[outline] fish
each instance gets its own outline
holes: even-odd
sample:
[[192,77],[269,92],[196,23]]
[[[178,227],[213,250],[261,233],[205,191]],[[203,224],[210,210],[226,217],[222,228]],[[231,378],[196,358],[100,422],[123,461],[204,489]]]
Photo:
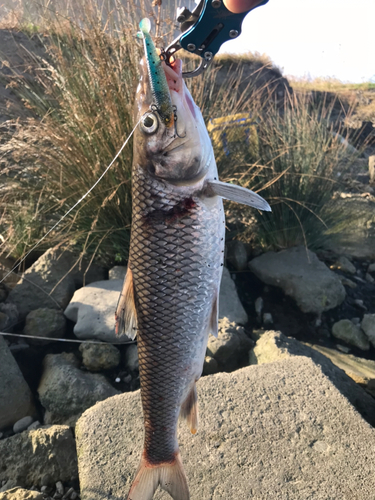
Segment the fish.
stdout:
[[197,432],[199,419],[196,383],[201,376],[209,334],[218,335],[218,298],[224,260],[225,218],[222,198],[247,204],[261,210],[270,210],[268,203],[257,194],[242,187],[219,181],[212,145],[200,110],[193,100],[182,78],[182,60],[176,59],[167,64],[161,60],[150,34],[150,21],[145,19],[139,24],[146,53],[140,64],[141,75],[135,98],[135,121],[138,125],[134,134],[132,177],[132,218],[130,248],[127,272],[116,310],[116,333],[137,339],[144,428],[144,445],[139,466],[128,495],[128,500],[151,500],[158,486],[169,493],[174,500],[189,500],[189,489],[180,454],[177,438],[177,425],[180,417],[186,420],[192,434]]

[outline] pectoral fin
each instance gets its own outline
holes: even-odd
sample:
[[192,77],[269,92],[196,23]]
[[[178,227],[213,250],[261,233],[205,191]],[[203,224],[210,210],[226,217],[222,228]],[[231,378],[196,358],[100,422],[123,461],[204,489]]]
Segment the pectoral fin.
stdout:
[[133,340],[136,336],[137,324],[134,291],[133,277],[131,269],[128,267],[122,291],[120,295],[115,315],[116,325],[116,335],[120,336],[125,335]]
[[254,192],[248,189],[241,186],[236,185],[215,180],[210,180],[208,183],[208,187],[213,193],[226,199],[250,206],[260,210],[267,211],[271,211],[271,208],[267,202],[260,196]]

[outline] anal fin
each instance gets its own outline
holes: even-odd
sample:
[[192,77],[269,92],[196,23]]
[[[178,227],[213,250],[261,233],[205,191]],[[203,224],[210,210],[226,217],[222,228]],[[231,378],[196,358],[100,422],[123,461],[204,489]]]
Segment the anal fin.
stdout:
[[194,384],[186,399],[183,403],[181,407],[180,416],[186,419],[189,428],[192,434],[194,434],[197,432],[199,420],[198,411],[198,400],[196,386],[195,381]]
[[267,211],[271,211],[270,205],[261,196],[254,192],[246,188],[234,184],[226,183],[220,181],[214,180],[210,180],[207,185],[209,190],[215,194],[229,200],[233,201],[253,207],[259,210]]
[[129,265],[128,267],[127,272],[117,306],[115,315],[116,325],[116,335],[120,336],[125,335],[133,340],[136,336],[137,324],[133,279],[133,275]]

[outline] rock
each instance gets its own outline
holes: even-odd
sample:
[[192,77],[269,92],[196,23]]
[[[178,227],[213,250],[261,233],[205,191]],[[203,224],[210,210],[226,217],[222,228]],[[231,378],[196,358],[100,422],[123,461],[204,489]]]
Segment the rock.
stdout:
[[[320,368],[326,377],[328,377],[332,384],[340,391],[371,425],[375,426],[375,401],[342,370],[333,364],[322,352],[319,346],[313,346],[314,349],[299,342],[295,339],[284,336],[281,332],[276,332],[271,330],[264,333],[257,342],[255,347],[249,354],[249,360],[250,364],[266,364],[296,356],[303,356],[311,358]],[[344,355],[336,351],[338,357],[342,359]],[[345,355],[351,357],[355,356]]]
[[72,299],[64,313],[66,317],[76,323],[74,327],[74,334],[80,339],[96,339],[111,342],[127,342],[130,340],[125,336],[120,338],[115,335],[115,313],[116,307],[123,284],[123,280],[114,280],[95,282],[76,291]]
[[344,256],[340,256],[336,262],[336,263],[331,266],[331,269],[336,269],[340,270],[345,273],[354,274],[356,273],[356,267],[352,264],[348,258]]
[[277,252],[268,252],[254,259],[249,263],[249,267],[256,276],[267,284],[282,288],[285,293],[293,298],[301,310],[306,313],[312,312],[319,315],[323,312],[333,308],[342,303],[345,297],[346,293],[339,277],[317,258],[316,254],[301,246]]
[[110,344],[95,344],[87,342],[80,345],[79,349],[82,354],[83,359],[82,360],[84,365],[88,370],[93,372],[110,369],[114,368],[118,366],[120,362],[120,351],[114,346]]
[[17,324],[18,322],[19,316],[17,307],[15,304],[5,303],[0,303],[0,311],[5,314],[8,318],[8,321],[4,327],[5,330],[5,327],[7,332],[13,332],[13,326]]
[[92,406],[97,402],[119,393],[119,391],[113,388],[103,375],[84,372],[79,369],[79,362],[73,353],[63,353],[61,354],[50,354],[45,357],[43,363],[44,371],[38,389],[40,401],[43,406],[48,412],[45,417],[45,423],[66,423],[73,424],[83,411]]
[[40,420],[37,420],[33,422],[27,427],[27,430],[35,430],[43,426],[42,425],[39,421]]
[[231,277],[228,269],[224,267],[223,270],[223,274],[220,287],[219,304],[219,318],[228,318],[232,322],[240,324],[246,324],[248,320],[247,314],[239,299],[235,284]]
[[78,476],[76,451],[74,438],[70,429],[66,426],[52,426],[47,428],[24,432],[0,441],[0,481],[12,479],[22,487],[42,486],[42,479],[47,473],[56,480],[67,481],[77,480]]
[[56,486],[56,490],[62,497],[64,494],[64,487],[61,481],[58,481],[55,486]]
[[21,488],[17,486],[17,487],[8,490],[0,494],[0,500],[43,500],[44,498],[42,493],[36,491],[32,491]]
[[[23,333],[30,336],[37,336],[54,339],[57,338],[62,338],[65,336],[66,328],[66,320],[62,311],[59,311],[55,309],[45,308],[40,308],[30,312],[27,316]],[[38,339],[32,340],[31,338],[31,343],[44,345],[50,342]]]
[[267,326],[268,325],[272,325],[273,323],[273,318],[271,313],[264,313],[263,316],[263,325]]
[[217,338],[210,336],[208,341],[207,350],[207,355],[213,358],[227,370],[237,369],[241,360],[253,346],[253,342],[246,335],[243,328],[234,322],[230,322],[228,318],[223,318],[219,320],[219,330]]
[[355,298],[354,303],[358,308],[363,310],[367,310],[367,308],[364,304],[363,300],[361,299],[356,299]]
[[130,344],[127,348],[125,352],[125,358],[124,356],[125,366],[126,368],[131,371],[135,371],[139,370],[138,352],[137,345],[135,344]]
[[19,313],[20,320],[24,320],[27,315],[31,311],[43,307],[47,308],[64,309],[73,295],[75,287],[73,278],[67,274],[68,270],[60,266],[53,249],[51,249],[41,256],[30,268],[25,271],[24,276],[16,286],[10,291],[7,301],[16,305]]
[[340,279],[341,279],[341,283],[345,286],[347,286],[353,289],[357,288],[357,284],[347,278],[346,278],[343,276],[341,276]]
[[263,297],[258,297],[255,301],[254,305],[256,314],[259,320],[261,318],[261,314],[263,309],[264,302],[262,298]]
[[334,364],[341,369],[351,378],[357,383],[365,385],[372,379],[375,378],[375,361],[362,358],[349,354],[344,354],[332,349],[323,346],[307,344],[310,347],[319,352],[331,360],[333,364]]
[[365,278],[367,282],[373,284],[371,283],[375,283],[375,280],[370,273],[366,273]]
[[[249,499],[288,500],[314,499],[321,500],[340,498],[351,500],[354,492],[355,500],[368,500],[373,497],[374,488],[373,465],[375,458],[375,430],[366,423],[313,361],[305,357],[295,357],[265,366],[251,366],[229,374],[224,373],[202,378],[197,385],[200,410],[200,422],[197,434],[192,436],[185,422],[179,424],[179,440],[183,464],[187,475],[192,500],[205,499],[245,500]],[[122,499],[126,496],[138,466],[143,446],[143,425],[139,391],[120,395],[98,404],[83,415],[77,424],[76,431],[82,500]],[[171,497],[158,489],[153,500],[166,500]]]
[[205,356],[203,368],[203,375],[211,375],[219,372],[220,371],[218,362],[213,358],[210,356]]
[[226,258],[232,265],[236,271],[242,271],[246,269],[248,260],[246,248],[243,242],[236,240],[234,240],[227,243],[226,248]]
[[375,314],[365,314],[361,323],[361,327],[366,336],[373,346],[375,347]]
[[337,338],[344,341],[349,344],[359,348],[363,350],[369,350],[370,347],[368,339],[358,326],[354,324],[348,319],[343,319],[333,324],[332,330],[332,335]]
[[16,422],[13,426],[13,432],[16,434],[22,432],[28,428],[34,421],[34,418],[30,416],[26,416]]
[[371,264],[370,264],[367,271],[369,273],[375,273],[375,262]]
[[5,331],[5,330],[10,323],[9,318],[5,313],[1,312],[0,313],[0,331]]
[[35,409],[32,394],[14,358],[3,337],[0,336],[0,425],[0,429],[10,426],[25,416],[35,414]]
[[120,280],[124,281],[127,269],[127,267],[125,266],[114,266],[113,268],[109,270],[109,280]]

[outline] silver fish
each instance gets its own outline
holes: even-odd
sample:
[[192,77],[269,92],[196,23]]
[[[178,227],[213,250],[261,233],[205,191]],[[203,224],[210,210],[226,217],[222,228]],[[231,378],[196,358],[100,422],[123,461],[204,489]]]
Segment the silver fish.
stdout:
[[[133,216],[128,270],[116,312],[117,332],[133,338],[137,334],[145,440],[140,464],[127,500],[151,500],[159,484],[175,500],[186,500],[190,499],[186,476],[182,465],[177,439],[177,427],[179,416],[185,417],[193,435],[198,429],[198,409],[196,383],[201,376],[209,332],[217,337],[218,323],[218,297],[223,265],[225,222],[222,197],[237,201],[268,211],[270,206],[258,195],[241,187],[219,182],[212,146],[201,112],[194,102],[182,78],[182,62],[176,59],[171,66],[163,64],[162,76],[153,72],[152,61],[143,59],[141,66],[141,77],[136,96],[136,122],[140,121],[134,136],[134,157],[132,175]],[[165,113],[161,116],[154,97],[156,84],[168,86],[174,112],[174,128],[165,122]],[[152,51],[147,45],[146,59]],[[143,22],[143,30],[149,25]],[[153,81],[164,77],[165,81]]]

